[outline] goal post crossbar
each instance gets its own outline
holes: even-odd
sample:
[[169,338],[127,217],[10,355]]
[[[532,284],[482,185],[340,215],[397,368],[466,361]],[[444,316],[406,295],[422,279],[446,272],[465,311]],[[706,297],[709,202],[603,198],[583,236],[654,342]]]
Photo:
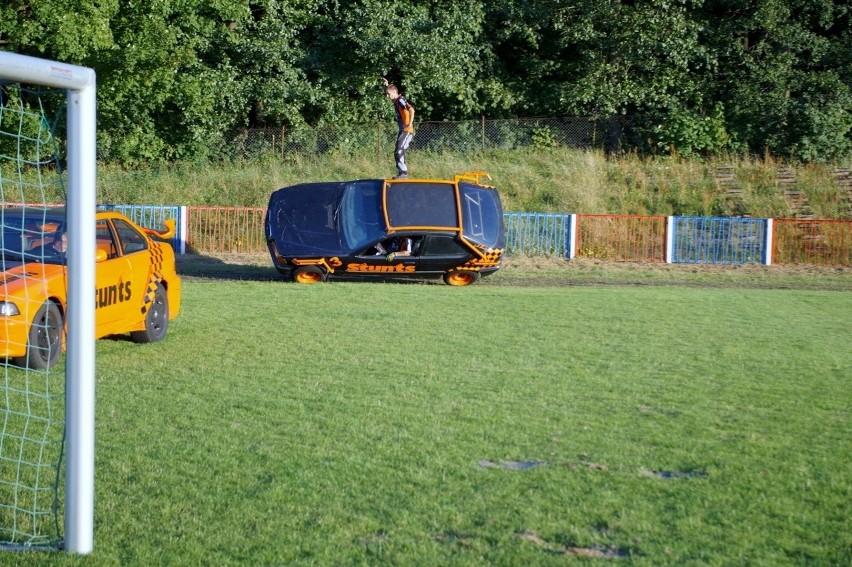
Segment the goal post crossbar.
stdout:
[[75,90],[82,90],[88,87],[95,88],[95,72],[91,69],[4,51],[0,51],[0,78],[12,81],[39,85],[62,89]]
[[93,547],[94,485],[95,333],[95,247],[96,175],[96,87],[95,72],[91,69],[54,61],[0,51],[0,80],[38,85],[67,90],[67,204],[66,208],[68,245],[67,260],[68,272],[66,386],[66,455],[65,550],[71,553],[89,554]]

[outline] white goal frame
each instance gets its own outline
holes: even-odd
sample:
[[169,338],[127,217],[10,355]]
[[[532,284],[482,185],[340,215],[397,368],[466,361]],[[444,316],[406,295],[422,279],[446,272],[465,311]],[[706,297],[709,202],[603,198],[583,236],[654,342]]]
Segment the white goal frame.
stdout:
[[95,416],[95,288],[96,136],[96,77],[92,69],[49,60],[0,51],[0,79],[67,90],[67,203],[66,207],[68,244],[67,257],[68,274],[67,309],[66,400],[66,455],[65,550],[70,553],[89,554],[93,548],[95,434],[94,430]]

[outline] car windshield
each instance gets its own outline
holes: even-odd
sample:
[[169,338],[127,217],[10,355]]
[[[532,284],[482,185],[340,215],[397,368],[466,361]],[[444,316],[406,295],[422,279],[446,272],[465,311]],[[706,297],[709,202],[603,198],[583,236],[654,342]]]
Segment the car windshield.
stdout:
[[500,246],[503,234],[502,217],[502,207],[497,194],[495,190],[467,183],[459,183],[463,222],[463,234],[468,239],[488,247]]
[[378,240],[386,233],[386,229],[382,209],[382,180],[363,180],[345,184],[337,211],[338,225],[347,249],[357,251]]
[[4,262],[37,262],[49,264],[63,264],[65,260],[65,221],[63,217],[42,209],[4,210],[0,216],[0,248]]

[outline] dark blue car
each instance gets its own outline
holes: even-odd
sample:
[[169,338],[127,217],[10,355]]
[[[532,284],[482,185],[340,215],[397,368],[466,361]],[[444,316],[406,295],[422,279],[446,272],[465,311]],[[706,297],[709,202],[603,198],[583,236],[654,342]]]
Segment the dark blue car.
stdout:
[[400,180],[380,179],[299,184],[277,190],[271,195],[265,222],[266,237],[273,263],[279,272],[299,283],[316,283],[331,277],[441,277],[449,285],[468,285],[499,269],[505,246],[502,205],[496,188],[480,182],[487,174],[475,172],[458,175],[452,180],[410,179]]

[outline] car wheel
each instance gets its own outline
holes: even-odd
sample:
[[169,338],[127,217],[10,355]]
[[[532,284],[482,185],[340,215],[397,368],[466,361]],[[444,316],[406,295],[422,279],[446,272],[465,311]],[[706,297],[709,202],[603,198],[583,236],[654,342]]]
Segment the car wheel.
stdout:
[[452,286],[465,286],[470,285],[476,282],[480,279],[480,273],[473,271],[455,271],[444,274],[443,278],[445,283]]
[[39,309],[35,316],[28,332],[27,354],[14,360],[19,366],[37,370],[48,369],[57,363],[62,349],[62,341],[64,326],[62,314],[56,304],[47,300]]
[[162,340],[166,335],[169,323],[169,313],[168,298],[164,286],[159,282],[154,292],[154,296],[151,304],[146,314],[145,325],[145,330],[131,332],[131,337],[134,342],[141,343],[147,343],[156,342]]
[[315,284],[326,280],[326,273],[320,268],[316,266],[307,266],[296,269],[293,273],[293,281],[302,284]]

